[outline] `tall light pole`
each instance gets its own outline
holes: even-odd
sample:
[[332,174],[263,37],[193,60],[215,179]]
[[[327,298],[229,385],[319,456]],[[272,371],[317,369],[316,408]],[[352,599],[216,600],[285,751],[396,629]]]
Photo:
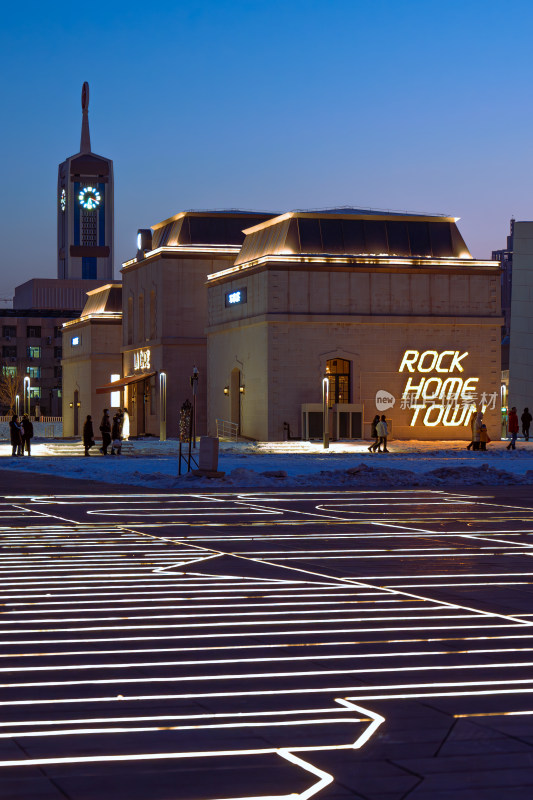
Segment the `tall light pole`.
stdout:
[[329,449],[329,379],[327,375],[324,375],[322,382],[323,408],[323,449]]
[[25,375],[23,383],[25,385],[23,386],[24,390],[24,404],[23,402],[24,409],[24,413],[30,416],[30,377]]
[[194,449],[196,449],[196,398],[198,386],[199,372],[196,366],[193,367],[192,375],[190,379],[192,390],[193,401],[192,404],[192,425],[193,433],[192,437],[193,445]]
[[160,422],[160,441],[165,441],[167,437],[166,432],[167,425],[166,424],[167,389],[167,376],[166,372],[162,371],[159,376],[159,380]]

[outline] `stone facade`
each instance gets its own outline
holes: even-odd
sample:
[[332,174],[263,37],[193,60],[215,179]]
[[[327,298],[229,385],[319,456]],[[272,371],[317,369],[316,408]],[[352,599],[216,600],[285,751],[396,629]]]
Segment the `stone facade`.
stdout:
[[[81,436],[84,421],[89,413],[92,417],[95,433],[98,437],[98,427],[104,408],[112,409],[110,393],[102,394],[96,392],[98,388],[110,382],[113,376],[122,376],[121,342],[122,338],[122,320],[120,296],[121,284],[111,284],[88,293],[88,300],[80,318],[70,321],[63,329],[63,437]],[[115,410],[122,406],[122,398],[118,395]]]
[[[293,433],[301,434],[301,405],[322,402],[322,380],[330,360],[341,359],[349,362],[349,403],[364,406],[363,433],[368,437],[371,420],[378,411],[375,400],[380,391],[394,396],[396,402],[386,411],[396,438],[445,439],[469,438],[469,412],[457,411],[443,409],[438,397],[445,380],[459,378],[461,382],[447,383],[445,392],[463,390],[465,379],[474,379],[465,387],[476,396],[477,405],[484,406],[483,394],[496,407],[486,409],[486,422],[494,437],[499,436],[500,324],[499,266],[494,262],[476,262],[471,257],[425,258],[366,257],[294,254],[289,257],[261,252],[248,262],[238,262],[236,271],[211,276],[208,287],[208,427],[214,434],[216,418],[238,422],[242,435],[261,440],[282,440],[286,422]],[[414,350],[420,355],[432,350],[438,355],[426,355],[419,369]],[[430,381],[426,398],[415,396],[426,391],[420,380]],[[230,298],[246,298],[244,302],[227,303]],[[406,351],[414,351],[402,366]],[[438,407],[428,411],[433,399]],[[417,410],[406,405],[426,406]]]

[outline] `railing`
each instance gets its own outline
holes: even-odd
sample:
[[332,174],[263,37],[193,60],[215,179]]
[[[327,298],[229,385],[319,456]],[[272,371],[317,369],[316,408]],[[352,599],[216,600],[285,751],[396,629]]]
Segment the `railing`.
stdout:
[[238,424],[229,421],[223,420],[217,418],[216,421],[217,437],[221,439],[228,439],[232,440],[237,441],[238,438],[239,428]]
[[[64,419],[60,416],[56,417],[52,416],[40,416],[37,420],[35,416],[30,416],[30,421],[34,422],[53,423],[62,423]],[[8,415],[4,416],[0,416],[0,423],[10,422],[12,418],[12,415]],[[19,413],[19,417],[23,416]]]

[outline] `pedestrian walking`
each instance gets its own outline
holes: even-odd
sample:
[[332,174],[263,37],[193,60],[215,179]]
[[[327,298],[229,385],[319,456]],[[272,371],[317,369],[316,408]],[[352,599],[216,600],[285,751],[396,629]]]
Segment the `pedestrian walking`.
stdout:
[[107,454],[107,450],[111,442],[111,424],[108,409],[104,409],[103,415],[100,426],[100,430],[102,434],[102,446],[101,451],[105,457]]
[[481,430],[483,423],[483,411],[478,411],[475,416],[473,428],[473,450],[478,451],[480,450]]
[[530,426],[533,418],[527,406],[521,416],[522,430],[525,441],[529,441],[529,436]]
[[9,424],[10,430],[10,439],[12,447],[12,457],[22,455],[22,428],[18,419],[18,415],[14,414]]
[[31,439],[33,438],[34,432],[33,425],[27,414],[24,414],[22,420],[21,424],[22,430],[22,456],[24,453],[24,449],[26,449],[27,455],[31,457]]
[[516,407],[512,406],[510,413],[509,411],[508,429],[511,436],[511,440],[506,449],[511,450],[509,449],[516,450],[516,440],[518,435],[519,429],[519,424],[518,417],[516,411]]
[[483,423],[480,430],[480,451],[487,451],[487,444],[491,442],[491,440],[488,434],[487,428],[485,424]]
[[371,426],[371,436],[374,440],[373,444],[368,447],[369,452],[376,452],[376,450],[379,450],[379,436],[377,432],[377,425],[380,420],[380,416],[376,414],[372,421]]
[[117,455],[121,455],[121,422],[122,422],[120,413],[116,413],[113,418],[113,422],[112,426],[111,437],[112,442],[111,449],[111,455],[115,455],[115,451]]
[[[376,430],[379,437],[379,441],[378,448],[377,452],[383,452],[388,453],[387,445],[388,429],[385,415],[382,415],[380,421],[377,423]],[[381,445],[383,445],[383,450],[380,450]]]
[[93,427],[92,419],[91,415],[87,415],[87,417],[83,427],[83,443],[85,451],[84,455],[88,457],[90,455],[89,451],[91,447],[95,445]]

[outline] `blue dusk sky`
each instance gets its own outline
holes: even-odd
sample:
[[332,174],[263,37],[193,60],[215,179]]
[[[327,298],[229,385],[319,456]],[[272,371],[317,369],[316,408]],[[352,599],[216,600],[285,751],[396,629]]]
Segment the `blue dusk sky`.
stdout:
[[0,196],[3,245],[0,270],[0,297],[11,297],[14,286],[32,277],[56,277],[57,165],[79,149],[82,82],[89,81],[92,150],[115,161],[115,277],[123,261],[135,255],[135,232],[185,209],[236,207],[270,211],[347,205],[451,214],[461,218],[459,226],[474,256],[485,258],[505,243],[510,217],[533,219],[531,142],[533,133],[531,34],[533,27],[533,3],[454,0],[444,3],[431,0],[270,0],[159,2],[30,3],[4,4],[0,34],[3,184]]

